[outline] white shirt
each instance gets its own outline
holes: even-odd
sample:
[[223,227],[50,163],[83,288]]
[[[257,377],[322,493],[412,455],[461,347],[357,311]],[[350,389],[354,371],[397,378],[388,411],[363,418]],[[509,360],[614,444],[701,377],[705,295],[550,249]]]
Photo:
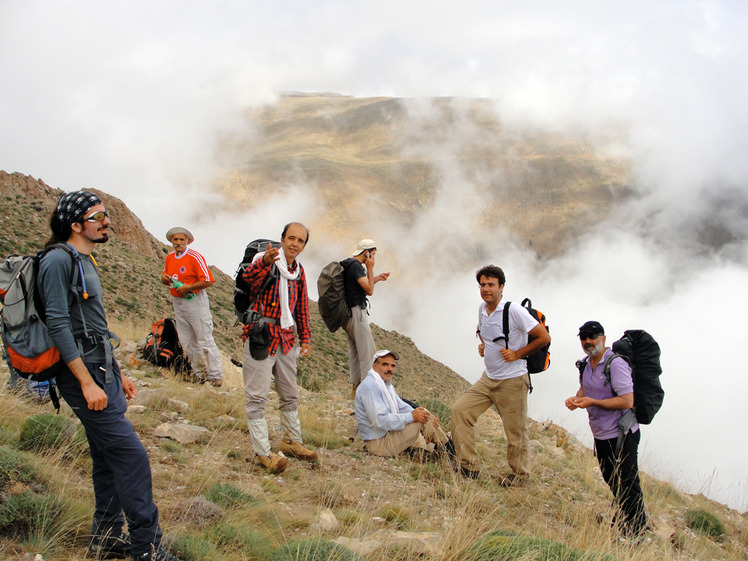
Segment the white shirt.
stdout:
[[[478,327],[483,341],[485,343],[484,360],[487,376],[493,380],[503,380],[521,376],[527,373],[527,364],[525,360],[519,360],[507,363],[499,352],[507,347],[503,337],[503,311],[507,301],[503,297],[492,314],[487,315],[487,304],[483,301],[479,307]],[[538,323],[520,303],[512,302],[509,309],[509,337],[508,348],[517,351],[528,344],[528,334]],[[494,342],[497,337],[502,337],[498,341]]]

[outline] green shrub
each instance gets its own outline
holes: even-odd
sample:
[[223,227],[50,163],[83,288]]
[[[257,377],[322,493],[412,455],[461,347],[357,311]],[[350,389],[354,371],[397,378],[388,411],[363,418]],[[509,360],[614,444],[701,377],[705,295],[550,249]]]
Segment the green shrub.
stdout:
[[32,535],[51,536],[54,532],[54,526],[61,513],[62,509],[60,505],[54,498],[36,493],[30,490],[26,490],[20,493],[6,496],[0,504],[0,534],[12,536],[21,539],[25,539]]
[[206,493],[206,498],[210,501],[225,508],[230,508],[240,506],[247,506],[257,504],[261,501],[253,496],[230,484],[222,483],[217,483],[210,487]]
[[428,398],[419,401],[419,405],[420,405],[427,409],[439,419],[440,426],[446,431],[450,425],[452,411],[450,407],[437,399],[433,398]]
[[725,534],[725,530],[724,526],[716,516],[704,510],[699,509],[695,510],[690,510],[686,512],[686,520],[688,527],[694,531],[710,537],[714,539],[719,539]]
[[343,547],[321,538],[313,538],[309,539],[288,542],[276,550],[270,558],[270,561],[364,561],[361,556]]
[[170,548],[175,555],[184,561],[193,561],[216,560],[223,559],[223,557],[217,550],[213,544],[197,536],[185,535],[175,539]]
[[244,556],[257,561],[266,561],[270,556],[275,548],[275,544],[268,536],[261,532],[244,525],[239,527],[226,523],[219,523],[211,528],[207,533],[207,537],[217,545],[220,549],[234,549],[240,552]]
[[485,537],[469,548],[464,557],[463,561],[514,561],[518,559],[529,561],[613,561],[612,557],[606,554],[579,551],[557,542],[539,537],[525,537],[506,532],[495,532]]
[[76,428],[72,420],[66,417],[49,413],[43,413],[27,419],[22,426],[19,438],[20,448],[24,450],[36,451],[51,450],[56,450],[70,445],[75,438]]
[[0,488],[11,481],[15,481],[23,483],[28,483],[34,480],[35,473],[32,467],[28,465],[20,454],[16,450],[4,446],[0,446]]

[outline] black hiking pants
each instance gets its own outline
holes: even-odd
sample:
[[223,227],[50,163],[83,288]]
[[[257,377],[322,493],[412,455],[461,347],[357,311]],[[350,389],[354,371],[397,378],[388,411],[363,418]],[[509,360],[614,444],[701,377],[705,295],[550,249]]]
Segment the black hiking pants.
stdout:
[[640,440],[640,429],[635,432],[629,432],[624,438],[623,446],[619,456],[616,455],[617,438],[606,440],[595,439],[595,449],[603,477],[613,493],[618,509],[614,518],[614,523],[618,521],[627,535],[636,536],[643,531],[647,523],[643,498],[638,472],[638,447]]
[[151,551],[151,545],[158,546],[162,536],[158,521],[158,511],[152,499],[152,484],[150,464],[147,452],[126,416],[127,403],[123,392],[120,370],[116,360],[112,359],[113,363],[112,383],[105,383],[105,363],[84,363],[96,383],[107,393],[107,407],[100,411],[93,411],[88,408],[79,383],[72,373],[67,369],[57,376],[57,386],[62,396],[83,424],[88,441],[93,466],[92,475],[95,498],[95,507],[92,535],[119,535],[126,516],[132,544],[131,549],[133,555]]

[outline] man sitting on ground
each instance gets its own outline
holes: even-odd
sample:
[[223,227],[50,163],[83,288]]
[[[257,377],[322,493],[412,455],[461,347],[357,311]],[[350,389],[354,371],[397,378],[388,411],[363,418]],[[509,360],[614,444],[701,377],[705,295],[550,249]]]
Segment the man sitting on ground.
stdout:
[[372,368],[365,379],[357,388],[355,399],[355,413],[359,432],[368,453],[379,456],[394,457],[408,449],[426,452],[433,452],[436,445],[442,446],[447,444],[449,439],[439,426],[438,418],[422,407],[414,408],[398,396],[391,382],[400,356],[397,352],[388,350],[379,350],[374,355]]

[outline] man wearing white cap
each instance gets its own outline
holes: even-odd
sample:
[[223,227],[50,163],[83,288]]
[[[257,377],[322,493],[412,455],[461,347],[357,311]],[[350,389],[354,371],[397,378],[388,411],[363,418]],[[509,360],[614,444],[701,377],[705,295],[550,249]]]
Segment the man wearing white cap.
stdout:
[[438,418],[422,407],[414,408],[399,397],[391,383],[400,356],[396,351],[380,350],[373,355],[373,364],[366,377],[356,390],[355,405],[355,413],[359,432],[367,452],[379,456],[396,456],[409,448],[429,452],[435,451],[435,445],[445,446],[450,440],[439,426]]
[[174,252],[167,255],[160,281],[165,285],[170,286],[179,340],[189,359],[196,376],[201,383],[206,381],[216,387],[221,387],[223,378],[221,357],[213,337],[213,322],[206,289],[214,284],[214,278],[203,255],[186,247],[194,241],[194,237],[188,229],[181,227],[173,227],[166,233],[166,237],[173,246]]
[[349,380],[355,393],[357,387],[367,375],[370,367],[370,359],[376,350],[370,326],[367,308],[368,304],[367,296],[373,295],[375,283],[388,280],[390,272],[374,276],[375,259],[377,251],[375,242],[369,238],[359,241],[357,248],[353,253],[351,259],[346,260],[345,266],[344,281],[346,302],[351,311],[351,318],[344,327],[348,337],[349,346],[348,353],[350,368]]

